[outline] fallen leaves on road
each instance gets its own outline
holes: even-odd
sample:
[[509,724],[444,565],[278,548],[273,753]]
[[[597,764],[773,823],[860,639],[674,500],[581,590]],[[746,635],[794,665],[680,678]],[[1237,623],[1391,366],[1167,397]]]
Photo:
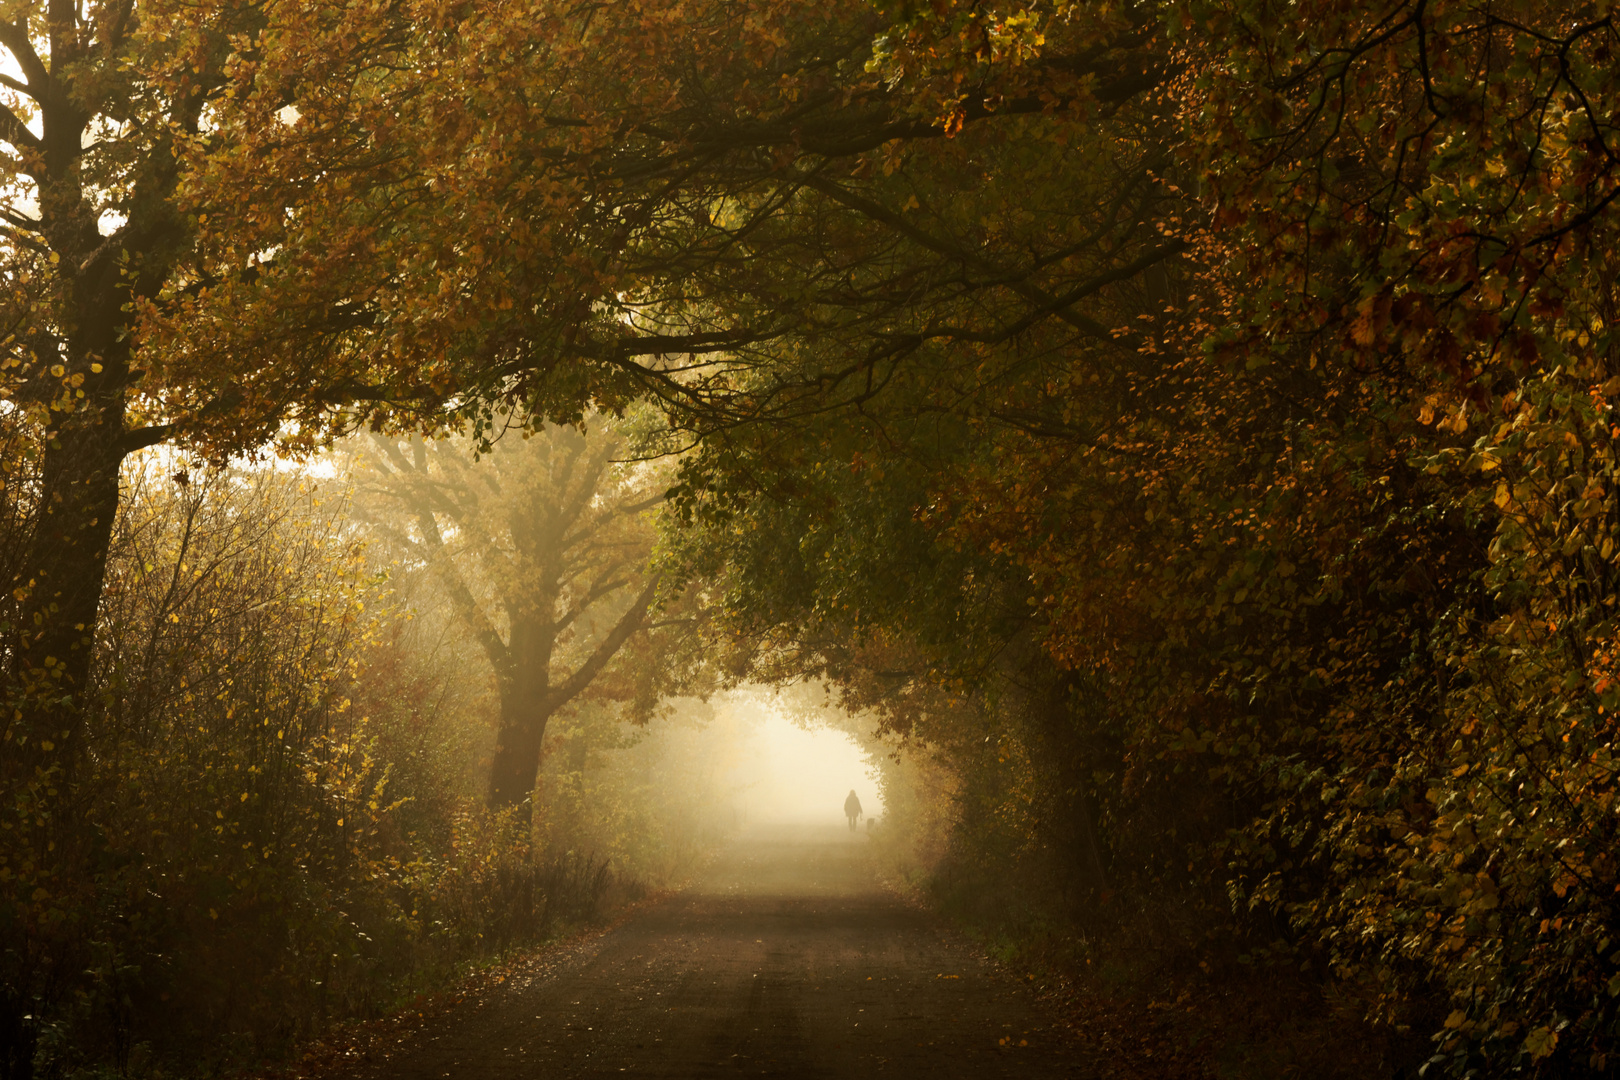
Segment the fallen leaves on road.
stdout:
[[592,951],[598,940],[647,907],[662,901],[667,894],[661,893],[620,909],[609,922],[583,928],[538,948],[469,974],[439,992],[419,995],[386,1017],[341,1025],[306,1045],[296,1060],[239,1073],[237,1080],[342,1080],[390,1058],[420,1030],[461,1007],[480,1008],[494,990],[515,991],[574,964]]

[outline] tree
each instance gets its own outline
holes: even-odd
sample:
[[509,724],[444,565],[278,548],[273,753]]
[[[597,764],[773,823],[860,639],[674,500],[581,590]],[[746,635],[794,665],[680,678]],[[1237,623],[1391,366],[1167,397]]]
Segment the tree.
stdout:
[[[1329,963],[1389,1018],[1427,985],[1451,1002],[1439,1053],[1455,1072],[1604,1068],[1615,1051],[1615,769],[1617,525],[1612,257],[1616,202],[1614,17],[1595,4],[1197,0],[1174,4],[681,2],[579,7],[539,0],[488,11],[427,3],[187,8],[177,36],[143,28],[123,97],[168,113],[86,145],[78,106],[100,89],[54,98],[12,41],[46,134],[10,127],[19,169],[40,176],[41,225],[19,219],[7,311],[33,334],[13,364],[37,437],[40,520],[10,669],[45,687],[33,718],[68,716],[101,575],[95,555],[119,446],[174,432],[220,452],[274,438],[304,446],[361,423],[389,431],[465,422],[486,442],[509,414],[569,422],[653,396],[678,436],[699,438],[675,485],[689,571],[721,592],[739,656],[760,671],[824,674],[958,746],[984,805],[1034,789],[1100,851],[1092,877],[1148,895],[1203,889],[1205,915]],[[566,664],[554,630],[579,598],[548,568],[531,598],[463,542],[494,490],[454,487],[444,445],[393,443],[394,478],[421,489],[402,540],[435,557],[512,697],[492,798],[522,799],[550,705],[637,609],[634,585],[592,563],[614,613]],[[130,262],[103,294],[91,213],[72,189],[127,193]],[[75,42],[66,12],[43,19],[68,81]],[[1016,725],[1006,756],[967,733]],[[81,32],[116,50],[117,11]],[[136,221],[174,224],[146,248]]]
[[[150,81],[152,64],[170,62],[173,54],[142,38],[132,3],[105,3],[82,13],[76,4],[13,5],[0,28],[0,43],[20,78],[7,77],[0,135],[9,151],[0,157],[0,184],[20,198],[3,212],[11,294],[3,395],[31,424],[37,464],[39,523],[17,579],[7,587],[22,596],[3,659],[9,683],[49,701],[70,702],[86,678],[123,456],[162,437],[128,406],[136,375],[128,309],[137,297],[153,295],[166,278],[187,231],[169,200],[177,177],[173,153],[176,134],[195,130],[207,95],[202,85],[170,98]],[[67,748],[77,742],[71,708],[46,707],[33,725],[8,725],[7,738],[19,752],[48,738]]]
[[[1616,218],[1614,18],[1599,5],[1392,5],[1377,18],[1307,9],[1277,49],[1254,38],[1272,13],[1232,4],[1211,6],[1199,30],[1230,38],[1235,64],[1208,74],[1203,157],[1223,226],[1248,253],[1237,268],[1251,279],[1221,344],[1248,365],[1339,364],[1381,408],[1378,473],[1422,478],[1395,505],[1474,525],[1477,542],[1434,566],[1422,652],[1435,677],[1422,713],[1401,708],[1415,694],[1402,688],[1335,725],[1332,740],[1343,757],[1320,776],[1343,804],[1341,821],[1318,848],[1355,885],[1340,896],[1298,898],[1300,921],[1349,945],[1338,927],[1377,927],[1364,949],[1344,947],[1345,965],[1374,970],[1394,956],[1443,971],[1451,1007],[1437,1055],[1449,1069],[1601,1070],[1613,1057],[1615,959],[1603,945],[1616,923],[1613,820],[1593,810],[1613,800],[1611,685],[1614,499],[1610,261]],[[1354,853],[1371,850],[1377,866],[1403,865],[1402,875],[1379,875]],[[1392,767],[1374,781],[1364,768],[1374,753]]]
[[[322,92],[325,49],[277,50],[247,66],[214,119],[240,151],[199,160],[189,191],[217,228],[198,268],[216,286],[154,315],[149,325],[171,337],[168,363],[197,381],[236,379],[244,363],[282,374],[298,372],[302,338],[281,339],[287,312],[343,310],[354,319],[336,362],[374,355],[353,381],[378,407],[426,380],[445,406],[488,421],[491,400],[519,402],[533,415],[570,420],[591,399],[610,407],[647,392],[707,428],[867,399],[902,365],[977,364],[995,343],[1059,333],[1110,346],[1110,329],[1081,308],[1101,291],[1175,258],[1181,248],[1151,227],[1166,191],[1154,176],[1159,152],[1142,128],[1167,110],[1145,94],[1161,80],[1162,49],[1149,22],[1076,16],[1046,28],[1045,61],[1028,67],[1024,24],[978,26],[987,50],[958,97],[971,102],[947,117],[899,83],[872,41],[887,25],[867,4],[764,0],[589,8],[540,1],[468,24],[427,3],[410,18],[421,34],[376,41],[371,75],[340,93]],[[351,22],[297,26],[307,38],[360,33]],[[289,110],[282,87],[313,88]],[[270,348],[275,361],[247,360],[254,348]]]
[[[241,384],[194,380],[162,363],[163,344],[141,334],[141,313],[161,313],[181,297],[205,292],[215,284],[198,268],[196,244],[210,231],[206,212],[182,205],[178,197],[197,161],[233,149],[211,117],[242,74],[245,52],[291,43],[273,36],[281,8],[235,2],[206,7],[112,0],[87,5],[51,0],[12,4],[0,16],[0,50],[16,74],[0,81],[0,185],[9,195],[0,217],[4,247],[6,331],[0,385],[15,453],[32,464],[8,495],[34,511],[22,532],[29,538],[5,586],[14,607],[0,647],[9,784],[34,782],[54,769],[69,777],[83,752],[89,704],[84,698],[123,460],[144,447],[179,439],[190,452],[218,459],[257,447],[297,415],[305,439],[317,434],[316,417],[349,397],[350,371],[326,379],[312,365],[347,324],[344,310],[289,312],[279,340],[300,342],[298,375],[280,381],[281,395],[270,399]],[[329,90],[354,77],[364,58],[353,49],[327,53]],[[400,27],[371,20],[369,34],[393,34]]]
[[615,459],[628,449],[623,423],[594,417],[590,433],[553,425],[502,440],[475,461],[467,443],[372,436],[369,457],[378,475],[373,523],[393,544],[430,569],[463,624],[485,652],[499,692],[500,716],[488,790],[491,807],[525,804],[533,791],[548,721],[590,687],[636,635],[648,635],[660,579],[650,566],[653,540],[649,512],[664,500],[659,470],[646,464],[622,464]]
[[[1551,1075],[1612,1068],[1616,975],[1613,740],[1615,553],[1612,297],[1614,20],[1601,5],[1398,4],[1380,8],[1242,3],[1189,4],[1165,13],[1182,51],[1179,179],[1186,199],[1164,221],[1193,258],[1166,283],[1177,311],[1109,309],[1137,360],[1055,344],[1041,379],[998,379],[956,409],[982,422],[984,453],[962,456],[917,508],[961,549],[1009,558],[1026,572],[1049,654],[1076,677],[1123,737],[1118,815],[1144,818],[1171,787],[1210,795],[1206,829],[1184,831],[1187,870],[1207,864],[1258,925],[1282,926],[1304,953],[1317,951],[1382,1020],[1438,1007],[1436,1067]],[[825,426],[809,426],[799,455],[767,440],[693,458],[693,501],[706,513],[768,518],[770,494],[800,490],[839,456]],[[852,590],[833,575],[807,582],[761,576],[736,606],[792,613],[778,631],[815,630],[827,599],[857,610],[885,588]],[[916,14],[905,40],[936,43],[981,18],[976,5],[944,5]],[[922,81],[970,67],[971,49],[916,54]],[[903,454],[913,450],[883,404],[865,404]]]
[[[478,425],[515,402],[537,417],[577,421],[593,401],[612,410],[649,391],[707,427],[823,406],[829,387],[847,404],[881,389],[901,361],[936,364],[944,341],[968,371],[983,345],[1057,325],[1106,345],[1107,331],[1074,306],[1103,287],[1175,255],[1143,223],[1156,189],[1140,154],[1097,179],[1112,201],[1105,229],[1052,231],[1039,215],[984,214],[1003,198],[965,199],[988,175],[976,155],[1057,104],[1070,112],[1133,99],[1156,79],[1140,27],[1124,21],[1074,22],[1067,57],[1025,77],[1023,33],[997,29],[975,86],[982,102],[940,118],[861,64],[883,22],[866,7],[781,2],[582,10],[541,0],[485,20],[445,3],[245,6],[222,3],[21,10],[7,43],[25,77],[12,87],[11,176],[38,189],[41,218],[11,221],[16,249],[39,257],[15,277],[29,315],[12,373],[39,420],[41,504],[50,511],[30,558],[9,666],[12,682],[41,689],[29,711],[43,731],[71,716],[93,628],[119,460],[134,448],[171,438],[216,457],[277,440],[304,448],[360,423],[431,427],[459,416]],[[895,170],[899,151],[932,143],[950,181],[935,189]],[[829,253],[848,249],[850,274],[805,274]],[[986,145],[944,139],[967,124],[995,128]],[[44,27],[44,57],[28,27]],[[37,110],[44,135],[25,126]]]

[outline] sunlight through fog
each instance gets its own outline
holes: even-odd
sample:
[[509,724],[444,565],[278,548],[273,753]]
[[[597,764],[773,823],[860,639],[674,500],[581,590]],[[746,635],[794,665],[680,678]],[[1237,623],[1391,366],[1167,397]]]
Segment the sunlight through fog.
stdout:
[[761,710],[760,719],[735,771],[739,800],[747,822],[798,822],[837,823],[842,821],[844,800],[853,787],[867,816],[880,817],[883,807],[876,771],[850,735],[826,727],[808,731],[773,711]]

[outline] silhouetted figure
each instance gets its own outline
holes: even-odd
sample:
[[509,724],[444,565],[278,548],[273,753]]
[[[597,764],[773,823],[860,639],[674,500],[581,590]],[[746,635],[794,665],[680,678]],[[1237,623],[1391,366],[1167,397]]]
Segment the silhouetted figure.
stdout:
[[844,804],[844,810],[849,822],[849,828],[852,832],[856,830],[856,823],[863,813],[860,800],[852,788]]

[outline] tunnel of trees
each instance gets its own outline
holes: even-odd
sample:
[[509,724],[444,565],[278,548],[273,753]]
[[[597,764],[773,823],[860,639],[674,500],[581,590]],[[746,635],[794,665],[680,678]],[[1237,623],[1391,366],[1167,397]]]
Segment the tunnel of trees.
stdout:
[[257,1061],[592,908],[610,875],[556,826],[596,760],[622,749],[619,833],[592,841],[630,871],[718,834],[693,803],[647,817],[645,776],[703,777],[705,745],[666,718],[729,686],[821,687],[875,746],[899,747],[892,812],[922,889],[1025,962],[1076,975],[1110,965],[1144,979],[1277,999],[1428,1075],[1610,1076],[1620,1064],[1620,784],[1614,750],[1620,695],[1620,432],[1614,260],[1620,228],[1620,33],[1601,0],[1005,0],[330,1],[17,0],[0,11],[0,334],[0,1078]]

